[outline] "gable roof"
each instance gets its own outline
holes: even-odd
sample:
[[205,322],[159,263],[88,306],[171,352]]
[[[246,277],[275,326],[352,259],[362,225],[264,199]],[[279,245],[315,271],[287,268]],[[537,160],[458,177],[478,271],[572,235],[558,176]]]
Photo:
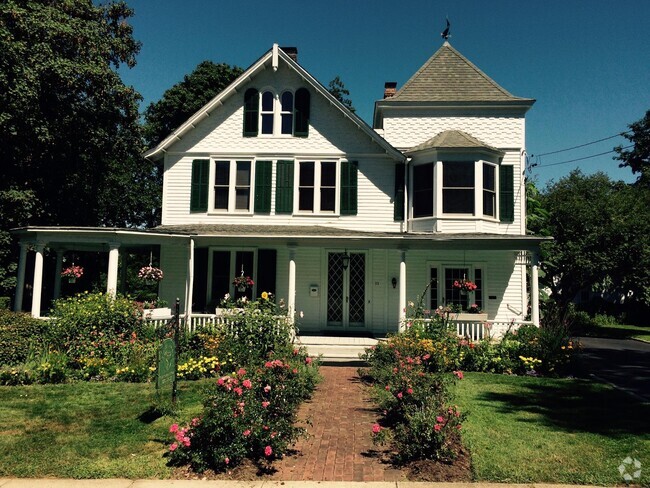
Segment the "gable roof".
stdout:
[[531,102],[535,100],[524,98],[516,97],[495,82],[449,44],[446,40],[441,48],[432,55],[427,61],[406,83],[394,96],[384,101],[387,102],[442,102]]
[[201,108],[185,122],[157,145],[144,153],[144,157],[156,160],[162,158],[164,153],[170,146],[180,139],[188,132],[196,128],[196,124],[209,116],[211,112],[221,106],[226,99],[242,90],[242,87],[253,79],[257,73],[265,69],[270,65],[276,70],[279,60],[283,61],[314,89],[318,93],[326,99],[364,132],[388,154],[398,160],[405,160],[404,155],[392,146],[360,118],[346,107],[338,100],[317,80],[280,48],[276,44],[268,51],[247,69],[232,83]]
[[481,150],[488,151],[500,156],[504,156],[504,152],[483,142],[467,133],[459,130],[447,130],[439,133],[432,138],[406,151],[407,155],[420,151],[430,149],[448,149]]

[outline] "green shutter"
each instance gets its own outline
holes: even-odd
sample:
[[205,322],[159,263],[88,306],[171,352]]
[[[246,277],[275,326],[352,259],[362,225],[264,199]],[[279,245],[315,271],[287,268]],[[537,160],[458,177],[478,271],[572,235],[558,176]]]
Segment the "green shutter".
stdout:
[[209,168],[210,160],[206,159],[197,159],[192,162],[191,196],[190,207],[190,212],[206,212],[208,205],[208,188]]
[[255,186],[254,209],[255,213],[270,213],[271,207],[271,190],[272,168],[272,161],[256,161],[255,172]]
[[395,166],[395,177],[394,200],[394,221],[404,221],[404,206],[405,184],[405,163],[397,163]]
[[503,223],[512,223],[514,220],[514,167],[508,165],[499,167],[500,180],[499,207],[500,221]]
[[299,137],[307,137],[308,135],[310,112],[310,94],[308,90],[304,88],[299,88],[295,94],[295,106],[294,129],[294,136]]
[[357,185],[358,161],[353,161],[347,162],[345,161],[341,163],[341,182],[340,215],[357,215],[357,198],[358,196]]
[[259,118],[258,114],[259,106],[259,92],[254,88],[250,88],[245,92],[244,99],[244,118],[243,137],[254,137],[258,135],[258,128]]
[[276,192],[275,203],[275,214],[291,214],[293,211],[293,201],[294,167],[294,161],[283,161],[277,161]]

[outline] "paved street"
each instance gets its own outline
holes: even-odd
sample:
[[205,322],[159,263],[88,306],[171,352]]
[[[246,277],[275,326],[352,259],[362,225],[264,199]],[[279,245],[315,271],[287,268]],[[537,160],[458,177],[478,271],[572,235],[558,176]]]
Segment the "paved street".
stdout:
[[606,339],[602,338],[581,337],[577,338],[583,346],[582,363],[582,374],[588,375],[592,374],[634,394],[650,403],[650,344],[633,340]]

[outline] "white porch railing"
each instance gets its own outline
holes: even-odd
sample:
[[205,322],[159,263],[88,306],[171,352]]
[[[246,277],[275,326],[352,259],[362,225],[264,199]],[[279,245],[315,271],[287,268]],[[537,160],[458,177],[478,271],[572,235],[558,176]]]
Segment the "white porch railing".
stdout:
[[[455,325],[457,336],[464,337],[474,342],[491,337],[497,337],[502,335],[509,329],[515,329],[524,324],[533,324],[529,321],[496,321],[492,320],[484,321],[456,320],[450,320],[450,323]],[[198,329],[210,329],[222,326],[227,326],[231,322],[227,316],[214,314],[192,314],[191,319],[187,322],[184,316],[180,316],[180,327],[189,333],[193,333]],[[166,326],[172,317],[166,317],[164,318],[156,318],[144,319],[156,328]],[[278,323],[286,319],[286,317],[278,317]],[[431,319],[421,319],[427,321]]]

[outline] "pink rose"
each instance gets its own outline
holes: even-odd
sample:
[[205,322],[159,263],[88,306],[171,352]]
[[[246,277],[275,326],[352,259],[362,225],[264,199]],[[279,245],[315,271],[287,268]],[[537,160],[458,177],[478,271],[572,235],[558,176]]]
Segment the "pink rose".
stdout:
[[442,428],[440,424],[435,424],[434,429],[437,432],[439,432],[441,429]]
[[170,426],[169,431],[171,433],[176,433],[179,429],[179,428],[178,424],[175,423]]
[[247,379],[243,381],[242,385],[246,388],[248,389],[252,388],[252,384],[250,380],[248,379]]
[[442,423],[444,422],[444,418],[442,416],[438,416],[437,415],[436,420],[438,423]]
[[269,393],[271,391],[271,387],[270,385],[266,385],[264,388],[264,392]]
[[267,445],[265,448],[264,453],[266,457],[268,457],[272,455],[273,451],[271,447],[272,446]]
[[400,392],[397,394],[397,398],[401,399],[403,396],[402,392]]
[[413,395],[413,390],[412,388],[408,388],[407,391],[407,393],[411,395],[412,393]]
[[251,433],[250,429],[248,429],[243,432],[243,436],[246,437],[250,435]]
[[175,451],[178,447],[178,444],[175,442],[169,446],[169,451],[171,452]]
[[379,424],[375,423],[374,425],[373,423],[372,430],[373,434],[378,434],[381,430],[381,426]]
[[311,357],[307,357],[305,360],[306,365],[307,364],[311,364],[312,363],[312,359]]
[[227,456],[224,460],[225,464],[228,465],[230,461],[230,460]]
[[461,379],[462,380],[464,376],[462,371],[453,371],[453,374],[459,378],[457,379]]
[[262,407],[265,408],[267,408],[270,404],[271,403],[267,401],[263,401],[262,403]]

